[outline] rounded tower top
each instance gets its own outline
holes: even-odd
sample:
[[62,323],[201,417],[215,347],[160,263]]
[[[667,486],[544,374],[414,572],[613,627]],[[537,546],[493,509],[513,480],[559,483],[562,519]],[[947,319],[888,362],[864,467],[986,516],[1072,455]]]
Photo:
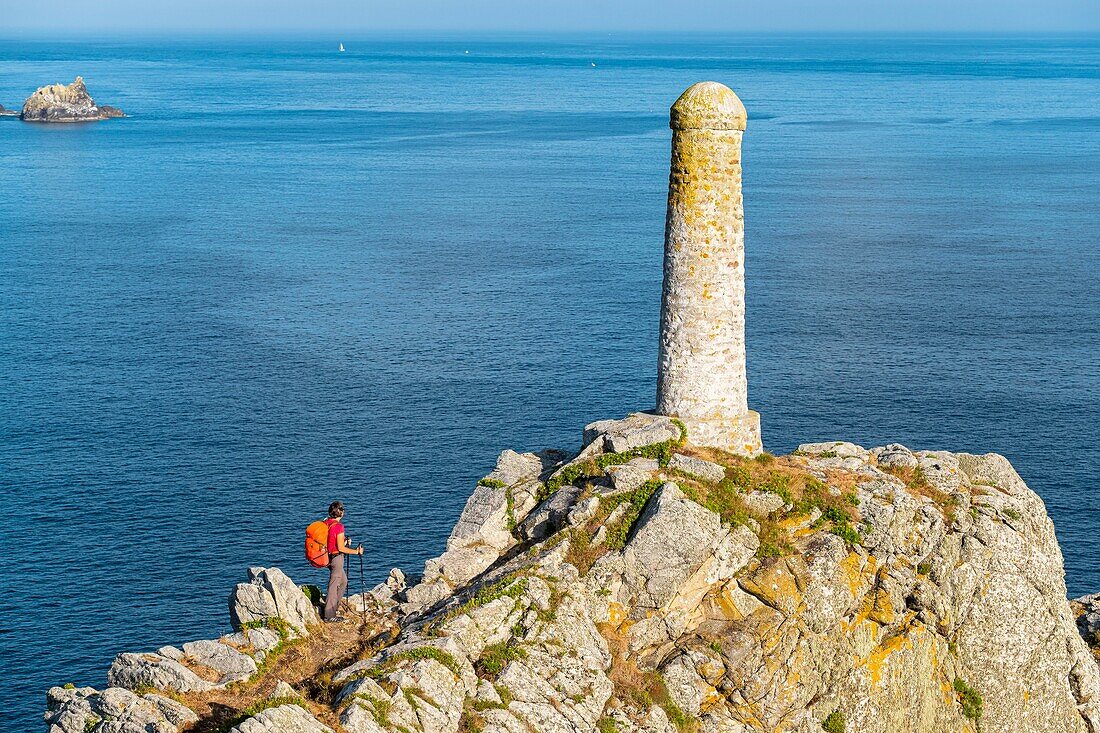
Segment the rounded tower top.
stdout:
[[687,88],[670,109],[670,127],[674,130],[704,129],[709,130],[745,130],[747,121],[747,112],[742,102],[730,88],[718,82],[707,81],[697,83]]

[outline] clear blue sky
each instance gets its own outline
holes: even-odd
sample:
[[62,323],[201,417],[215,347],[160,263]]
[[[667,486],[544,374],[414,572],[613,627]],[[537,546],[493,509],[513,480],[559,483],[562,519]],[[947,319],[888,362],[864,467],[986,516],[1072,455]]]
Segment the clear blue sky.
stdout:
[[1100,0],[649,0],[641,2],[622,0],[335,0],[0,0],[0,36],[47,30],[62,32],[188,32],[203,31],[244,32],[337,32],[345,35],[370,31],[610,31],[956,31],[1001,32],[1100,31]]

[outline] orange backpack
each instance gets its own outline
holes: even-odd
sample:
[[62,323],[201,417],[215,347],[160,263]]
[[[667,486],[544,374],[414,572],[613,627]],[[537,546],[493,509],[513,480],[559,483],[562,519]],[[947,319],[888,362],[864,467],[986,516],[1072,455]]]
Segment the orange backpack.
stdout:
[[306,529],[305,550],[306,559],[316,568],[328,567],[330,559],[328,552],[329,523],[319,520],[310,524]]

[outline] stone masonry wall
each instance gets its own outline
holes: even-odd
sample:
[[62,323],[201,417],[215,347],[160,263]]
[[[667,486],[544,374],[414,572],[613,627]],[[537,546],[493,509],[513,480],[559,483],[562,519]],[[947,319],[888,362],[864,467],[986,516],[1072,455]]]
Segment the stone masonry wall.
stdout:
[[741,144],[746,117],[744,107],[731,89],[713,82],[703,82],[688,89],[670,110],[673,134],[666,231],[657,403],[657,412],[683,419],[695,443],[752,455],[761,451],[758,414],[748,411],[745,355],[744,244],[744,218],[741,179]]

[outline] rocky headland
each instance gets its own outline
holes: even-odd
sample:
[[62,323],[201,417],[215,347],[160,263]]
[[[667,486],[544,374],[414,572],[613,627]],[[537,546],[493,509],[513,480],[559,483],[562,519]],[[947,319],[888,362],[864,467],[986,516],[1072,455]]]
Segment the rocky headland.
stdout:
[[94,121],[126,116],[120,109],[106,105],[97,105],[88,92],[82,77],[78,76],[73,83],[68,85],[56,84],[45,86],[38,89],[25,101],[20,116],[24,121],[65,123]]
[[45,718],[51,733],[177,733],[181,731],[403,733],[681,732],[724,733],[848,731],[852,733],[1100,731],[1100,669],[1090,643],[1100,622],[1098,597],[1066,602],[1061,553],[1043,503],[1002,456],[911,450],[897,444],[867,449],[845,442],[806,444],[790,455],[747,457],[694,445],[677,420],[639,413],[587,426],[580,452],[502,453],[494,470],[477,484],[442,553],[411,586],[399,570],[367,595],[350,597],[352,621],[320,625],[315,588],[300,588],[278,569],[253,568],[229,598],[233,634],[116,657],[105,689],[52,687]]
[[504,452],[470,495],[443,551],[411,581],[398,569],[370,592],[349,598],[350,621],[319,623],[320,590],[298,586],[276,568],[252,568],[228,598],[232,634],[118,656],[109,670],[107,689],[53,687],[47,695],[49,733],[332,733],[999,733],[1100,733],[1100,668],[1095,647],[1100,626],[1100,595],[1067,602],[1062,555],[1043,503],[1001,455],[915,450],[895,444],[869,449],[846,442],[806,443],[786,457],[763,452],[759,414],[748,409],[744,337],[744,236],[740,152],[747,113],[732,89],[708,81],[689,88],[671,109],[672,148],[658,373],[658,410],[586,425],[577,451]]

